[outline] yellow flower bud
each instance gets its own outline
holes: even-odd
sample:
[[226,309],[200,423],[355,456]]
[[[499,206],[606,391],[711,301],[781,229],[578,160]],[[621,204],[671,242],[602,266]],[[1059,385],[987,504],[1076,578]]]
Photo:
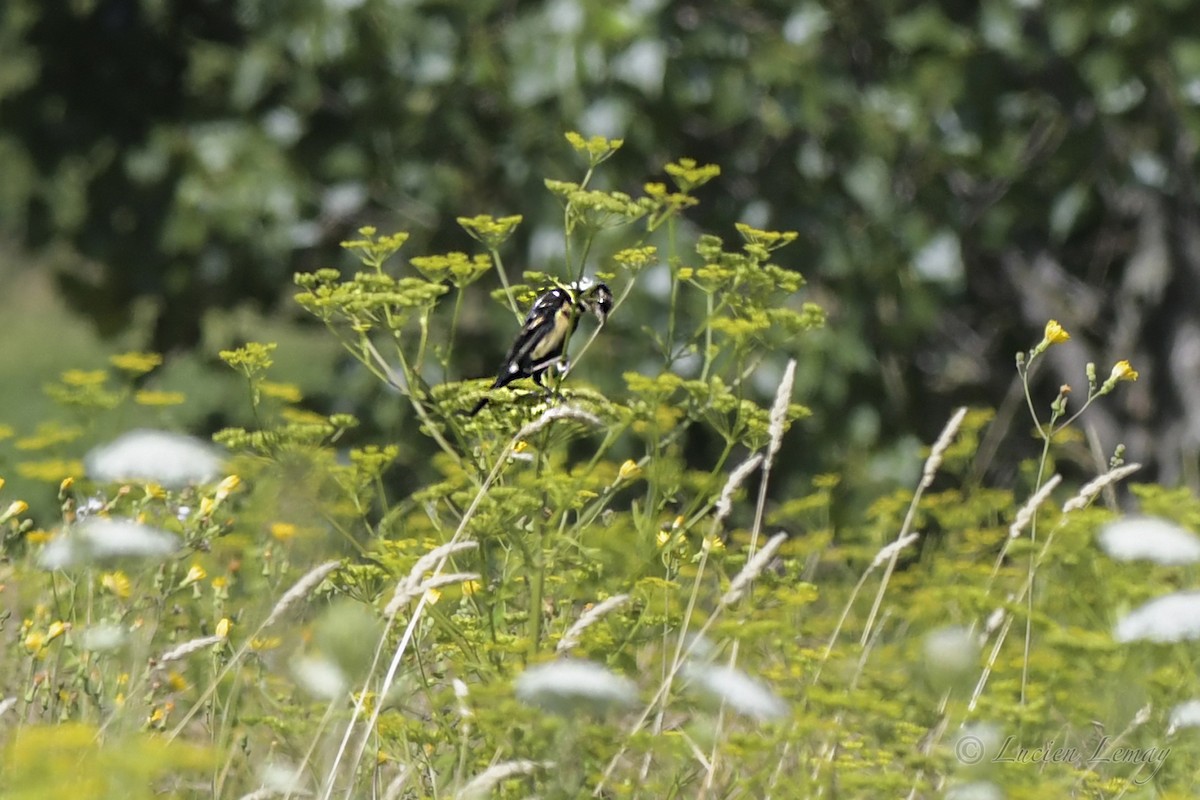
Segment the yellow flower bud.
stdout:
[[636,462],[630,459],[625,461],[619,468],[619,479],[622,481],[630,481],[635,480],[642,475],[642,469]]
[[1128,360],[1121,360],[1115,364],[1109,377],[1109,381],[1136,381],[1138,377],[1138,372],[1134,370]]
[[28,510],[29,506],[26,502],[19,500],[12,502],[4,512],[0,514],[0,523],[6,522],[11,519],[18,516]]
[[193,564],[185,577],[181,582],[180,587],[185,587],[204,579],[207,575],[205,570],[200,564]]
[[239,476],[235,475],[230,475],[224,479],[218,484],[215,495],[215,498],[218,503],[225,499],[240,486],[241,480]]

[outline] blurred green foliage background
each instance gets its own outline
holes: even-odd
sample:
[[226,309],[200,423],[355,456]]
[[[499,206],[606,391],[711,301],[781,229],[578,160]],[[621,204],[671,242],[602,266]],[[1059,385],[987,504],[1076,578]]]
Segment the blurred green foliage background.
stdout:
[[[290,298],[294,271],[354,264],[337,244],[363,224],[412,233],[403,256],[473,249],[455,216],[523,214],[525,222],[505,250],[508,264],[553,272],[562,266],[561,208],[541,182],[576,175],[564,130],[624,138],[625,146],[603,171],[604,187],[637,193],[677,156],[722,165],[690,219],[699,229],[732,239],[734,222],[802,234],[780,259],[809,279],[807,298],[827,308],[830,324],[807,339],[794,396],[815,412],[778,468],[780,492],[799,476],[836,468],[864,480],[911,481],[916,442],[932,440],[955,406],[967,402],[999,409],[974,473],[1009,473],[1035,446],[1024,419],[1012,355],[1037,343],[1046,319],[1057,318],[1073,334],[1040,377],[1047,406],[1063,382],[1085,388],[1084,363],[1131,359],[1141,380],[1086,416],[1095,442],[1078,446],[1078,461],[1090,473],[1119,440],[1162,481],[1200,486],[1200,216],[1195,179],[1200,128],[1200,44],[1195,3],[1182,0],[1062,2],[1058,0],[751,2],[408,0],[6,0],[0,10],[0,309],[4,338],[0,420],[18,429],[35,419],[40,385],[63,368],[93,365],[105,353],[135,347],[169,354],[148,385],[188,391],[189,406],[161,422],[211,430],[235,420],[245,404],[214,351],[248,339],[282,342],[276,360],[321,410],[352,410],[375,432],[395,424],[396,403],[313,334]],[[482,291],[462,330],[463,378],[487,376],[502,355],[511,318]],[[603,350],[615,388],[622,369],[620,337],[645,335],[635,296]],[[597,251],[596,270],[621,243],[615,238]],[[760,391],[772,396],[772,372],[765,369]]]

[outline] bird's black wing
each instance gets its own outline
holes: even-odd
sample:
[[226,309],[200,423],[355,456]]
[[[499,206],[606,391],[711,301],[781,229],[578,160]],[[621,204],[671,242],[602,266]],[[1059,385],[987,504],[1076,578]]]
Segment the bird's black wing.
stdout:
[[[540,295],[528,313],[516,338],[502,364],[491,388],[499,388],[521,378],[529,377],[541,386],[543,372],[561,357],[570,336],[578,322],[576,311],[576,298],[565,288],[555,288]],[[489,402],[484,396],[469,413],[472,417]]]

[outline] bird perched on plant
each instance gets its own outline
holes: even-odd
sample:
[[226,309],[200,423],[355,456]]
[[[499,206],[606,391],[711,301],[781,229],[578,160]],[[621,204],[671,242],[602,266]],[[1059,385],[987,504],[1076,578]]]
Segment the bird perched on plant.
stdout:
[[[582,313],[593,313],[601,324],[605,324],[613,304],[613,296],[607,285],[585,279],[569,286],[559,285],[541,294],[530,309],[515,340],[501,366],[491,389],[501,388],[518,379],[528,377],[545,390],[543,376],[547,369],[564,358],[565,349]],[[467,415],[474,416],[490,401],[485,395]]]

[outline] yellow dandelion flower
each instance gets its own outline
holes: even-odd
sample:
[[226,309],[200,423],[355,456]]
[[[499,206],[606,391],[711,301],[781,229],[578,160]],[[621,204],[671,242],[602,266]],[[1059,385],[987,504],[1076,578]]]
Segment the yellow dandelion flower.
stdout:
[[1043,338],[1033,350],[1030,357],[1034,357],[1040,354],[1050,346],[1068,341],[1070,339],[1070,335],[1057,320],[1049,320],[1046,324],[1044,331]]
[[212,498],[205,497],[201,499],[199,506],[199,514],[203,519],[211,516],[216,507],[216,504]]
[[656,539],[657,544],[660,548],[668,545],[672,539],[672,533],[668,530],[661,531],[657,534]]
[[[65,494],[73,487],[75,480],[73,476],[68,476],[60,482],[59,489],[59,493],[60,497]],[[2,479],[0,479],[0,487],[2,487],[3,483]]]
[[525,440],[520,440],[513,446],[512,451],[515,454],[519,454],[524,452],[529,449],[529,445]]
[[177,671],[172,670],[168,675],[168,686],[174,691],[181,692],[187,689],[189,685],[185,677]]
[[166,490],[161,485],[154,483],[148,483],[143,488],[145,496],[148,499],[162,500],[166,498],[167,494]]
[[27,542],[31,544],[43,544],[49,541],[54,536],[51,532],[41,529],[37,529],[28,532],[25,537]]
[[54,621],[48,628],[45,640],[47,642],[54,640],[68,631],[70,627],[69,624],[62,621]]
[[721,538],[714,536],[706,536],[703,542],[703,548],[708,551],[719,551],[725,549],[725,543]]
[[1070,339],[1070,335],[1061,325],[1057,320],[1049,320],[1046,325],[1044,331],[1044,339],[1051,345],[1065,342]]
[[462,586],[462,590],[465,596],[475,596],[481,589],[481,583],[475,579],[463,582]]
[[251,640],[250,644],[251,650],[260,651],[271,650],[280,647],[282,643],[282,638],[277,636],[271,637],[256,637]]
[[1121,360],[1114,365],[1109,376],[1099,390],[1097,395],[1102,395],[1111,392],[1119,382],[1126,381],[1136,381],[1138,377],[1139,373],[1133,369],[1129,361],[1125,360]]
[[285,522],[273,522],[269,527],[269,531],[271,536],[278,541],[283,542],[289,541],[295,537],[298,531],[297,526],[291,523]]
[[223,576],[218,576],[211,581],[211,585],[216,589],[222,589],[227,588],[229,582],[227,577]]
[[115,596],[124,599],[131,597],[131,582],[127,575],[120,571],[117,571],[103,574],[101,578],[101,586]]
[[442,593],[436,589],[428,589],[425,594],[426,600],[430,605],[435,604],[440,600]]
[[32,631],[24,637],[23,644],[28,653],[37,653],[41,651],[45,644],[45,635],[37,631]]
[[221,637],[223,639],[227,639],[232,626],[232,621],[226,617],[220,620],[216,626],[215,631],[216,635]]
[[642,475],[642,469],[634,460],[628,459],[620,466],[618,475],[621,481],[630,481],[635,480]]

